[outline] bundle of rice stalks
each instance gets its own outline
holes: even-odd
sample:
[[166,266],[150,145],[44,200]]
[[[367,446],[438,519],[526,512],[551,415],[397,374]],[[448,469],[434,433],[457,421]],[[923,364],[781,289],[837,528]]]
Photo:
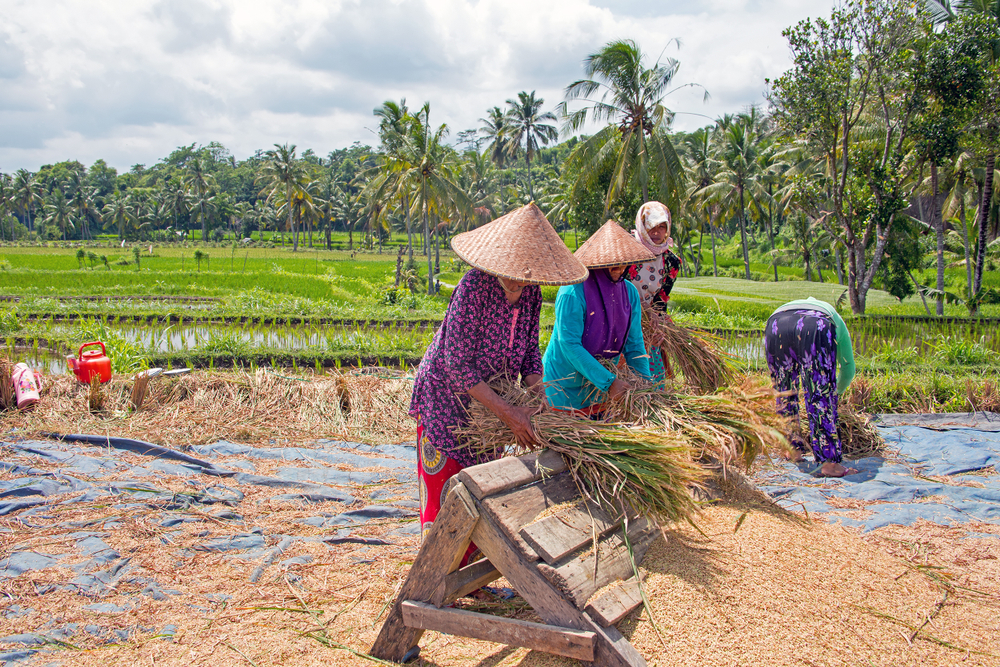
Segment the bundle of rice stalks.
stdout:
[[[695,462],[695,452],[684,438],[668,431],[595,421],[564,412],[540,411],[532,417],[532,425],[543,446],[563,454],[578,486],[584,494],[613,513],[622,508],[631,515],[647,515],[660,522],[691,521],[697,506],[689,490],[703,488],[707,473]],[[502,420],[476,400],[470,405],[469,424],[454,430],[482,458],[494,458],[504,453],[518,454],[513,434]],[[541,408],[539,396],[506,379],[497,378],[489,384],[499,396],[512,405]]]
[[15,391],[12,379],[13,366],[6,357],[0,356],[0,411],[15,407]]
[[669,316],[652,309],[644,309],[642,315],[643,336],[649,354],[659,354],[658,349],[664,352],[673,369],[679,371],[683,376],[685,383],[693,389],[702,393],[710,393],[729,383],[733,378],[732,365],[733,359],[721,350],[711,335],[703,332],[696,332],[675,324]]
[[[838,404],[838,417],[837,428],[842,450],[842,454],[845,458],[854,460],[874,456],[885,456],[886,443],[870,420],[869,416],[865,413],[851,400],[840,400]],[[811,437],[808,424],[808,415],[802,401],[799,414],[800,434],[807,445],[811,445]]]
[[884,456],[886,443],[866,414],[856,411],[850,403],[844,403],[838,407],[838,433],[841,443],[843,456],[850,459],[857,459],[874,456]]
[[788,421],[776,412],[775,395],[770,386],[744,377],[741,381],[714,393],[705,395],[688,395],[669,385],[654,384],[637,375],[626,366],[610,368],[632,388],[617,400],[608,403],[604,418],[615,421],[629,422],[678,434],[697,450],[699,459],[716,461],[722,465],[723,473],[729,465],[737,464],[748,471],[759,455],[790,448],[787,437]]

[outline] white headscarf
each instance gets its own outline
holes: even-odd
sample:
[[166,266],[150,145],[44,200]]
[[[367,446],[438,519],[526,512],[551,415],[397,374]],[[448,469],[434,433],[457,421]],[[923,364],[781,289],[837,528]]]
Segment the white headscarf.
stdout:
[[[651,201],[643,204],[637,212],[636,216],[634,233],[636,240],[657,256],[661,255],[675,245],[670,235],[671,219],[669,211],[665,205],[657,201]],[[648,230],[665,223],[667,227],[667,237],[663,244],[654,244],[648,234]]]

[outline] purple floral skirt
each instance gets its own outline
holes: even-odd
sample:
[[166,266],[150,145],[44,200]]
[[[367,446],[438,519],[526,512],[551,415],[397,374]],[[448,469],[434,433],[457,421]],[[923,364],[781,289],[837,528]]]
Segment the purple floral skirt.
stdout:
[[775,389],[784,395],[778,397],[778,413],[794,418],[799,414],[798,389],[801,381],[809,424],[812,447],[817,463],[840,462],[842,458],[841,444],[837,432],[837,346],[835,326],[828,315],[819,311],[802,309],[777,312],[770,317],[765,328],[764,339],[766,358]]

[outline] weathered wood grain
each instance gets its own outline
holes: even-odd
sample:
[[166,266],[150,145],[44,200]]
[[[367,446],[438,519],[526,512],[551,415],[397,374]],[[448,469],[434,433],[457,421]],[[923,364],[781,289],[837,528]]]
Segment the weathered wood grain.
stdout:
[[[619,579],[626,579],[634,574],[632,562],[625,544],[622,531],[618,530],[599,541],[596,552],[592,549],[579,556],[572,556],[554,565],[542,562],[537,565],[539,572],[581,610],[592,595],[601,588]],[[640,563],[647,550],[659,533],[647,519],[641,518],[629,523],[628,535],[636,563]]]
[[589,501],[568,508],[522,528],[518,535],[547,563],[553,564],[580,548],[593,542],[595,534],[598,540],[622,525],[622,521],[612,516],[598,505]]
[[603,667],[645,667],[647,663],[615,627],[604,628],[578,609],[538,571],[533,561],[526,558],[513,542],[513,537],[518,533],[511,534],[495,525],[490,519],[487,510],[480,504],[483,519],[477,523],[472,539],[488,558],[546,623],[565,628],[595,632],[596,640],[592,665]]
[[551,507],[576,500],[579,496],[579,492],[569,472],[564,472],[540,482],[507,491],[482,500],[482,507],[495,523],[509,535],[519,551],[529,560],[537,560],[538,556],[520,534],[522,527],[534,520],[540,513]]
[[445,605],[482,587],[502,576],[488,560],[482,559],[466,566],[446,576],[432,597],[431,602],[438,607]]
[[604,628],[615,625],[634,609],[643,603],[640,590],[641,583],[634,576],[630,579],[616,584],[603,593],[591,603],[586,606],[585,611]]
[[554,626],[448,608],[439,609],[430,604],[406,601],[402,603],[403,620],[407,627],[444,633],[532,649],[585,661],[593,661],[596,636],[594,632],[565,629]]
[[566,462],[562,455],[550,450],[515,457],[509,457],[463,469],[457,476],[475,498],[481,499],[541,480],[544,475],[554,475],[567,469]]
[[431,529],[425,537],[417,556],[370,652],[375,657],[399,662],[409,649],[418,643],[423,630],[406,627],[402,617],[401,603],[406,600],[429,601],[447,575],[457,569],[468,547],[471,535],[479,520],[480,515],[477,506],[463,485],[459,484],[451,489]]

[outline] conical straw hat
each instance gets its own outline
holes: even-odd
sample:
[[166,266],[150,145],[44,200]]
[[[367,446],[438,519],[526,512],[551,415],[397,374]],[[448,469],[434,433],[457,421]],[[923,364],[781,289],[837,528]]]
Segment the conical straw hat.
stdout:
[[569,250],[541,211],[533,202],[479,228],[458,235],[451,240],[451,247],[459,257],[470,265],[487,273],[509,279],[545,285],[564,285],[580,283],[588,277],[588,271]]
[[609,220],[596,232],[575,252],[575,256],[586,266],[590,269],[603,268],[646,262],[655,259],[655,255],[638,242],[615,221]]

